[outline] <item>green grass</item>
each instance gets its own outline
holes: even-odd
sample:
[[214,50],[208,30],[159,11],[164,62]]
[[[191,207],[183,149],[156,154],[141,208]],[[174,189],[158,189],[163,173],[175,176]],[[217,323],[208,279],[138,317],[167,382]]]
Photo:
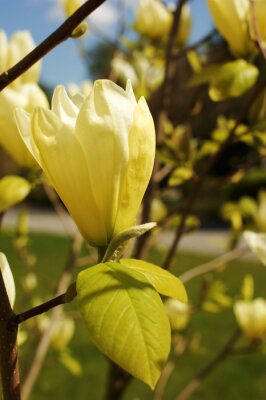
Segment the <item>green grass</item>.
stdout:
[[[90,341],[82,321],[77,319],[75,335],[71,343],[71,354],[81,363],[84,373],[79,377],[72,376],[58,360],[58,353],[54,350],[50,350],[43,370],[31,398],[33,400],[43,400],[48,398],[62,400],[83,399],[98,400],[102,399],[107,369],[107,363],[105,358],[93,345]],[[266,399],[266,370],[265,355],[258,353],[234,355],[228,358],[213,371],[194,394],[191,400],[217,400],[221,399],[234,400],[247,400],[251,399],[262,400]],[[176,360],[176,368],[170,379],[165,393],[164,400],[173,400],[185,384],[215,355],[228,339],[235,328],[235,321],[231,308],[218,314],[214,314],[201,311],[194,316],[186,332],[186,337],[190,338],[197,333],[200,338],[200,344],[198,350],[194,353],[187,353]],[[35,234],[31,236],[30,250],[37,256],[36,273],[40,276],[38,290],[42,298],[49,298],[66,261],[71,242],[65,238],[41,234]],[[239,291],[244,275],[251,272],[255,278],[256,296],[265,294],[265,287],[266,269],[257,263],[244,261],[233,262],[225,269],[215,273],[216,278],[225,282],[231,296],[235,297]],[[12,246],[12,236],[8,233],[0,237],[0,250],[7,254],[19,290],[19,285],[27,271],[19,258],[14,252]],[[207,256],[182,253],[175,258],[173,272],[178,274],[211,259]],[[154,397],[152,391],[139,381],[132,380],[122,400],[150,400]],[[36,339],[30,340],[20,348],[22,378],[30,364],[36,343]],[[187,291],[193,304],[197,303],[201,292],[202,284],[202,277],[187,284]],[[18,293],[16,304],[16,311],[20,312],[29,306],[28,295]],[[163,256],[162,252],[158,251],[152,254],[153,261],[159,265]],[[75,303],[66,309],[70,311],[75,310]]]

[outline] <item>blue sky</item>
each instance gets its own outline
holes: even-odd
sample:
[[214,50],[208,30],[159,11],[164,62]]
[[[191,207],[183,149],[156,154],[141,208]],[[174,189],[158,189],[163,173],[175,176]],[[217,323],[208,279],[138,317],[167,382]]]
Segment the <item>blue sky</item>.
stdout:
[[[2,1],[0,7],[0,29],[4,29],[9,36],[14,32],[20,30],[30,30],[36,44],[40,43],[44,39],[63,22],[64,18],[60,5],[60,0],[12,0],[8,1]],[[78,54],[78,40],[69,39],[57,47],[44,58],[42,62],[42,71],[41,80],[48,85],[53,86],[60,84],[65,85],[70,82],[74,82],[78,83],[87,78],[86,70],[81,61]],[[107,0],[91,17],[93,24],[101,29],[107,37],[112,38],[115,33],[117,24],[117,20],[119,13],[119,0]],[[212,28],[212,22],[205,4],[205,0],[190,0],[193,22],[193,27],[191,35],[190,42],[197,40],[209,32]],[[139,0],[125,0],[129,11],[127,14],[132,17]],[[95,43],[95,35],[91,32],[85,40],[87,45],[89,46]]]

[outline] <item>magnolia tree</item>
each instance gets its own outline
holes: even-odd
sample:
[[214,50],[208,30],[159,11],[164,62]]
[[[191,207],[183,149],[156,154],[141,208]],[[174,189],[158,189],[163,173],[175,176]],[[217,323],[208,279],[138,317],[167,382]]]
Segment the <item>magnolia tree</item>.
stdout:
[[[195,391],[205,377],[231,353],[242,336],[243,349],[262,351],[266,332],[266,301],[263,297],[254,298],[252,276],[246,276],[238,294],[234,299],[227,294],[221,281],[213,279],[206,290],[203,279],[201,300],[196,305],[188,298],[184,283],[217,269],[244,254],[248,248],[235,248],[242,234],[251,250],[266,266],[266,189],[260,188],[257,198],[245,195],[236,201],[223,202],[221,182],[232,186],[244,180],[251,170],[262,168],[266,157],[265,110],[266,12],[264,1],[232,0],[224,1],[206,0],[217,30],[191,45],[187,45],[192,23],[189,1],[181,0],[169,7],[159,0],[141,0],[136,11],[134,25],[129,27],[122,19],[121,34],[112,52],[108,74],[93,82],[86,82],[80,87],[74,84],[66,88],[57,85],[50,102],[39,85],[40,58],[69,37],[78,40],[86,33],[87,23],[83,21],[105,0],[73,1],[63,0],[62,4],[68,19],[36,48],[29,31],[16,32],[9,38],[0,30],[0,142],[3,149],[21,168],[23,175],[5,175],[0,181],[0,211],[1,221],[8,209],[26,199],[32,189],[41,185],[62,219],[69,212],[81,233],[71,235],[72,244],[68,260],[57,286],[55,297],[36,305],[35,297],[30,298],[31,308],[24,310],[22,304],[15,304],[15,291],[24,290],[28,297],[36,285],[37,273],[28,273],[22,286],[18,286],[5,253],[0,253],[0,286],[1,298],[0,321],[0,360],[3,400],[28,399],[42,368],[49,345],[57,342],[62,361],[73,374],[79,375],[80,365],[66,350],[74,331],[74,317],[62,309],[62,305],[73,302],[87,328],[88,335],[110,362],[105,399],[118,399],[122,397],[132,376],[146,383],[154,392],[154,399],[162,399],[177,358],[194,347],[186,336],[186,329],[190,321],[199,310],[218,312],[231,307],[235,317],[235,330],[212,360],[199,371],[175,398],[185,400]],[[175,255],[182,236],[198,228],[201,221],[194,213],[195,206],[208,200],[205,187],[210,191],[221,190],[221,199],[217,199],[218,212],[231,224],[231,251],[206,264],[197,266],[178,277],[168,271],[178,259]],[[39,343],[27,374],[20,385],[18,344],[35,334],[31,326],[38,326]],[[26,215],[22,212],[19,217],[15,248],[24,263],[32,268],[36,260],[28,248]],[[160,236],[165,229],[173,231],[173,237],[160,256],[159,266],[151,263]],[[81,259],[80,253],[84,243],[89,255]],[[236,160],[232,165],[226,159],[232,152]],[[223,175],[216,172],[220,165],[224,165]],[[134,40],[126,33],[135,30]],[[245,152],[245,157],[239,157],[239,150]]]

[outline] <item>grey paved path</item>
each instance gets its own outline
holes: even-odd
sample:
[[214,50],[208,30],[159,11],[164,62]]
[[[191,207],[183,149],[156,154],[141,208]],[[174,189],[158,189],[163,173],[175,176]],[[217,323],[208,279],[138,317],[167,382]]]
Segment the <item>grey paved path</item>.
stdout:
[[[228,231],[222,230],[211,230],[200,230],[194,233],[189,234],[182,238],[179,249],[209,254],[220,254],[227,251]],[[40,232],[52,233],[61,235],[65,235],[69,232],[73,233],[78,229],[69,215],[63,223],[59,218],[56,213],[48,210],[38,209],[33,208],[29,210],[29,226],[31,231]],[[15,208],[7,212],[3,220],[3,227],[10,228],[14,227],[16,223],[18,214],[18,209]],[[160,246],[167,246],[172,240],[173,236],[173,232],[169,231],[160,235],[157,240],[157,244]]]

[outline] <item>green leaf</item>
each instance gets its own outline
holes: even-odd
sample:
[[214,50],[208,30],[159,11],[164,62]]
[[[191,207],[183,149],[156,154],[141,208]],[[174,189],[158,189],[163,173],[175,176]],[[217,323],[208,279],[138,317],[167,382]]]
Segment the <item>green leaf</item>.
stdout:
[[237,97],[243,94],[253,86],[257,80],[259,73],[258,68],[242,59],[218,65],[208,66],[193,76],[189,83],[190,86],[200,85],[208,83],[210,84],[209,91],[210,98],[214,101],[221,101],[233,97]]
[[79,273],[77,280],[77,293],[80,311],[86,323],[90,337],[103,353],[127,371],[153,388],[158,380],[170,350],[170,327],[161,298],[144,276],[131,268],[126,268],[119,263],[110,262],[105,264],[99,264]]
[[213,101],[219,101],[226,100],[233,97],[238,97],[254,86],[258,77],[259,71],[254,65],[250,64],[243,60],[239,60],[231,62],[222,65],[216,75],[212,78],[209,90],[209,95]]
[[221,66],[219,65],[210,65],[212,66],[208,66],[200,70],[195,74],[192,77],[189,82],[189,86],[195,86],[209,83],[215,76],[218,72]]
[[178,278],[169,272],[155,265],[142,260],[130,259],[123,259],[119,262],[127,268],[132,269],[144,275],[148,282],[161,294],[167,296],[172,297],[182,302],[187,303],[187,294],[183,284]]
[[179,167],[175,168],[169,179],[169,184],[170,186],[174,186],[179,185],[186,181],[191,179],[193,176],[193,169],[189,166],[182,166],[184,167]]
[[18,176],[6,176],[0,180],[0,212],[6,211],[7,209],[20,202],[28,195],[31,189],[30,183],[25,179]]
[[59,353],[59,360],[62,364],[72,375],[76,376],[80,376],[82,373],[82,367],[78,360],[77,360],[73,357],[72,356],[68,350],[66,350]]

